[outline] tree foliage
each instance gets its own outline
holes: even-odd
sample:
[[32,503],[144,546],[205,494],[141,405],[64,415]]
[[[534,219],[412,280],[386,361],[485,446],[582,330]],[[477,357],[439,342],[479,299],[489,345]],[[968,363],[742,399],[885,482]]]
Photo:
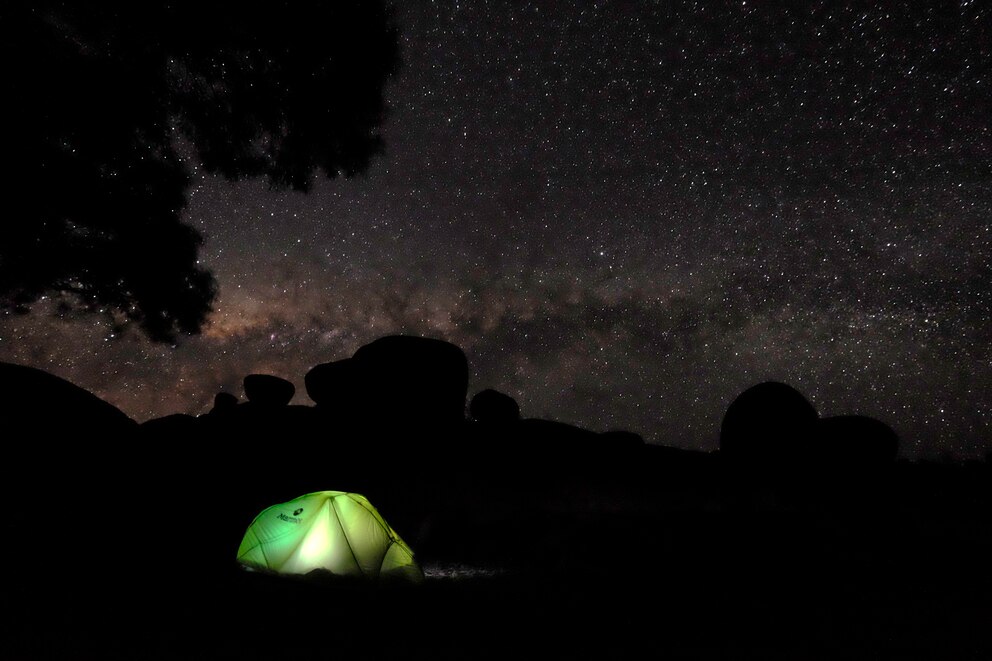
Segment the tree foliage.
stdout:
[[398,34],[385,3],[365,0],[306,0],[259,3],[130,2],[74,3],[11,0],[0,5],[0,67],[5,85],[7,206],[0,235],[0,307],[25,312],[45,294],[56,294],[72,308],[107,312],[120,321],[137,322],[154,340],[169,341],[179,333],[196,333],[204,323],[216,291],[214,276],[197,263],[201,236],[181,219],[192,174],[181,153],[186,144],[205,171],[231,178],[266,177],[273,186],[307,191],[319,170],[329,177],[354,175],[365,170],[381,146],[380,127],[384,119],[383,87],[398,65]]

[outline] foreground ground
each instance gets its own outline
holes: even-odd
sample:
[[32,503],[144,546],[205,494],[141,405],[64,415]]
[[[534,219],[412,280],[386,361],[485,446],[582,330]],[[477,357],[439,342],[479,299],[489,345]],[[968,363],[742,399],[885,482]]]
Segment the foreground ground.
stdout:
[[[606,516],[554,523],[562,544],[551,553],[545,539],[540,562],[512,566],[468,565],[425,559],[427,578],[421,585],[377,585],[358,582],[305,582],[245,572],[232,566],[177,569],[184,548],[178,540],[135,563],[120,562],[127,575],[116,574],[111,561],[101,573],[80,565],[77,572],[47,572],[25,560],[7,570],[32,576],[4,594],[8,631],[4,659],[298,659],[475,658],[624,659],[657,658],[724,659],[988,659],[992,653],[992,577],[988,522],[968,512],[915,511],[897,516],[798,517],[793,513]],[[143,555],[144,549],[115,547],[107,553]]]

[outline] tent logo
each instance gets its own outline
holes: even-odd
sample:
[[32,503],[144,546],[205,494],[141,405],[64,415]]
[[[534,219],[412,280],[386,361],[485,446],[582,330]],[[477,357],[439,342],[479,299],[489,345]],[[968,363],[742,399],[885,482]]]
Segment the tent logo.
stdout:
[[302,513],[304,508],[303,509],[302,507],[297,509],[293,512],[293,517],[298,516]]
[[280,520],[288,522],[297,524],[301,522],[301,519],[294,516],[290,516],[284,513],[279,513],[276,518]]

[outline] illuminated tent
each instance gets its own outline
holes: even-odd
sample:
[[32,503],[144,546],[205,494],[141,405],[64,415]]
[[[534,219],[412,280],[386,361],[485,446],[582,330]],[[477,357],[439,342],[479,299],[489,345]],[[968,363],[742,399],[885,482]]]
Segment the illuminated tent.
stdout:
[[365,497],[358,494],[335,491],[321,491],[304,495],[288,502],[267,508],[257,516],[247,530],[238,551],[238,561],[247,568],[268,570],[283,574],[306,574],[315,570],[325,570],[335,575],[375,578],[400,578],[419,581],[423,576],[410,548],[387,523]]

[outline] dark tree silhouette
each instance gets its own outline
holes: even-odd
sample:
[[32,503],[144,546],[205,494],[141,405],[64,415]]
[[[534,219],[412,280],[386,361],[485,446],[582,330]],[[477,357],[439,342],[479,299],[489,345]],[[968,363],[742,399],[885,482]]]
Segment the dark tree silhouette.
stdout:
[[107,313],[119,322],[136,322],[156,341],[200,330],[215,294],[215,278],[197,263],[200,235],[180,220],[191,176],[183,155],[196,155],[206,171],[233,179],[265,176],[273,186],[308,190],[318,169],[330,177],[362,173],[382,146],[378,129],[384,118],[383,86],[398,64],[398,34],[384,2],[351,0],[245,3],[139,2],[69,3],[13,0],[0,4],[0,70],[4,83],[7,177],[7,208],[0,233],[0,307],[25,312],[45,294],[54,294],[65,307]]

